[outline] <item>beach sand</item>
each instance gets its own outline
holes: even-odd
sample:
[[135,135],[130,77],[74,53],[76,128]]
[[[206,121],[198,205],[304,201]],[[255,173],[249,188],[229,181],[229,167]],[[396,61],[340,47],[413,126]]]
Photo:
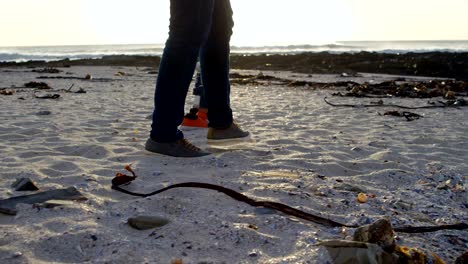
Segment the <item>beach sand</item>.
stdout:
[[[253,134],[250,141],[229,146],[207,145],[205,129],[185,131],[185,136],[195,144],[212,152],[210,156],[189,159],[168,157],[147,152],[142,148],[149,132],[156,75],[143,68],[75,66],[62,69],[60,76],[83,77],[90,73],[94,79],[36,79],[49,74],[32,72],[27,68],[0,68],[0,87],[22,86],[28,81],[44,81],[55,89],[84,89],[88,93],[75,93],[40,91],[36,94],[57,93],[62,96],[55,100],[34,98],[32,89],[18,89],[12,96],[0,95],[0,199],[24,194],[9,187],[17,178],[30,177],[42,191],[75,186],[89,199],[49,209],[38,209],[28,205],[20,205],[16,216],[0,215],[0,263],[167,263],[179,259],[186,263],[324,263],[328,257],[315,245],[321,240],[352,237],[353,229],[329,228],[272,211],[251,207],[215,191],[199,189],[174,189],[149,198],[137,198],[111,190],[111,181],[117,172],[124,172],[124,166],[129,163],[139,177],[127,189],[139,192],[149,192],[176,183],[192,181],[218,184],[238,191],[252,198],[279,202],[338,221],[350,224],[366,224],[386,216],[390,218],[393,225],[430,225],[468,222],[466,189],[468,176],[468,108],[443,108],[411,110],[424,117],[410,122],[398,117],[378,115],[395,108],[335,108],[322,101],[327,96],[335,103],[368,103],[373,99],[330,97],[331,93],[341,89],[319,89],[270,84],[260,86],[235,84],[232,88],[232,105],[237,122]],[[435,252],[449,263],[466,250],[468,231],[439,231],[434,233],[418,234],[397,233],[397,244],[425,249]],[[342,77],[338,75],[310,75],[279,71],[262,73],[283,78],[321,82],[352,80],[357,82],[394,80],[399,76],[361,73],[361,77]],[[145,231],[135,230],[127,224],[127,218],[139,215],[154,215],[169,219],[170,223],[162,227]],[[405,105],[426,105],[427,99],[391,98],[384,102]],[[355,198],[359,192],[376,195],[366,203],[358,203]],[[259,74],[259,71],[232,71],[245,74]],[[190,94],[186,102],[193,101]]]

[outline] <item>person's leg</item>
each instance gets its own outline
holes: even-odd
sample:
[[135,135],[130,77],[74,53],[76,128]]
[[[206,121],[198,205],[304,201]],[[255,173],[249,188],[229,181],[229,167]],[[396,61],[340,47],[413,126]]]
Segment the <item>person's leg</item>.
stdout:
[[205,92],[203,84],[201,78],[201,72],[200,72],[198,73],[197,74],[193,94],[199,97],[198,106],[198,108],[207,110],[208,107],[205,96]]
[[209,111],[208,113],[209,127],[227,127],[233,122],[232,112],[230,105],[229,61],[230,45],[230,39],[232,32],[233,23],[231,6],[229,0],[215,0],[213,10],[211,31],[206,42],[202,47],[200,54],[200,58],[202,74],[202,80],[204,88],[205,97]]
[[171,0],[171,13],[169,37],[166,44],[160,65],[156,87],[154,101],[155,106],[153,114],[152,130],[150,136],[152,140],[161,143],[173,142],[183,138],[182,132],[176,128],[182,121],[184,114],[184,108],[185,100],[194,71],[201,46],[205,43],[210,34],[210,30],[212,23],[212,16],[216,0]]

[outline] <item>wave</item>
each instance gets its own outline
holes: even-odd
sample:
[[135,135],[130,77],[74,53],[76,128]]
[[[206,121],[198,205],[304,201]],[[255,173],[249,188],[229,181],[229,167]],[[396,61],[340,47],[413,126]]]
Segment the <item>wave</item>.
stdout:
[[[244,47],[232,46],[231,52],[235,54],[294,54],[308,52],[351,53],[364,52],[394,53],[392,54],[414,52],[432,52],[436,51],[445,52],[468,52],[468,41],[361,41],[344,41],[320,45],[298,45],[276,46],[252,46]],[[0,47],[0,61],[6,62],[42,61],[50,61],[66,59],[74,60],[81,59],[97,59],[106,56],[121,55],[159,56],[163,53],[164,45],[160,44],[149,44],[133,45],[94,45],[72,46],[50,46],[28,47]]]

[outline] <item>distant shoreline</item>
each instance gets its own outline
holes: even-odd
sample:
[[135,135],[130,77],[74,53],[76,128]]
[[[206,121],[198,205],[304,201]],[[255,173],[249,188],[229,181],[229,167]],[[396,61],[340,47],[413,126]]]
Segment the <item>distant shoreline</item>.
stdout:
[[[314,74],[337,73],[346,73],[351,74],[357,72],[379,73],[401,75],[407,75],[452,78],[460,80],[468,80],[468,52],[433,52],[396,54],[372,52],[340,53],[318,52],[308,52],[297,54],[231,54],[231,69],[276,70]],[[54,61],[0,62],[0,67],[60,67],[83,66],[123,66],[150,67],[157,70],[160,60],[160,56],[118,55],[111,55],[96,59],[82,59],[74,60],[66,59]]]

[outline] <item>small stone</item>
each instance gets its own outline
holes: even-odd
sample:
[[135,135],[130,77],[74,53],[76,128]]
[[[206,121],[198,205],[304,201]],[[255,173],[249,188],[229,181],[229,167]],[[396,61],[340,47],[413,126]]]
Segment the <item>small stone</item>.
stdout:
[[34,183],[31,179],[27,178],[22,178],[18,179],[10,186],[16,190],[14,191],[36,191],[40,189],[34,184]]
[[360,203],[366,203],[368,200],[368,196],[364,193],[359,193],[357,197],[357,201]]
[[128,224],[132,227],[139,230],[145,230],[163,226],[169,223],[170,221],[164,218],[156,216],[139,216],[135,217],[132,217],[128,219]]
[[258,257],[259,255],[257,251],[253,251],[249,253],[248,256],[251,257]]
[[12,256],[13,258],[17,258],[23,256],[23,253],[18,251],[19,252],[14,252]]

